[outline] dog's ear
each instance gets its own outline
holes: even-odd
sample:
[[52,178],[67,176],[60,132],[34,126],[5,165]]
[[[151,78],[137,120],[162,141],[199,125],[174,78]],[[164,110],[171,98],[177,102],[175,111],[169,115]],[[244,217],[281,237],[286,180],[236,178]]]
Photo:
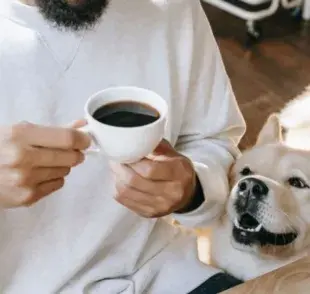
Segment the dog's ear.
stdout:
[[256,145],[261,145],[275,143],[282,141],[282,134],[281,127],[278,115],[277,114],[273,114],[271,115],[270,115],[259,134],[258,138],[256,142]]

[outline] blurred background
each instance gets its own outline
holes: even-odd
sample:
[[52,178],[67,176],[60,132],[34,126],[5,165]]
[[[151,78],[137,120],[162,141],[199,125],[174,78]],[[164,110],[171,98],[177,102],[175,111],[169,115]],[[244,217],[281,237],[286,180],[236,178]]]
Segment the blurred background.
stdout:
[[[241,143],[241,149],[246,148],[255,142],[257,134],[268,115],[280,109],[289,101],[301,93],[310,83],[310,21],[305,20],[308,12],[300,9],[303,4],[310,8],[310,0],[304,0],[291,9],[285,9],[280,5],[272,15],[263,20],[246,25],[246,21],[229,13],[218,7],[220,2],[226,1],[239,5],[243,0],[204,0],[202,4],[212,26],[222,54],[225,65],[238,101],[248,125],[248,131]],[[253,10],[251,15],[258,16],[254,13],[267,8],[279,0],[245,0],[243,10]],[[250,30],[253,29],[254,37]]]

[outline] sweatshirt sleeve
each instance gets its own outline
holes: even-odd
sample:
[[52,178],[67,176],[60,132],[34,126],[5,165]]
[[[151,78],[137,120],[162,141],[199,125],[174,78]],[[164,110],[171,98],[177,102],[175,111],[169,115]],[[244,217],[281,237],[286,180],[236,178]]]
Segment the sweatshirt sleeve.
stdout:
[[180,152],[192,160],[204,194],[204,201],[196,210],[186,213],[173,214],[173,218],[183,226],[195,228],[206,226],[219,216],[223,210],[229,191],[227,175],[231,164],[239,153],[238,144],[245,131],[245,123],[233,93],[232,88],[224,67],[220,53],[208,21],[198,1],[192,1],[192,24],[188,26],[193,30],[191,42],[190,69],[187,104],[182,126],[175,148]]

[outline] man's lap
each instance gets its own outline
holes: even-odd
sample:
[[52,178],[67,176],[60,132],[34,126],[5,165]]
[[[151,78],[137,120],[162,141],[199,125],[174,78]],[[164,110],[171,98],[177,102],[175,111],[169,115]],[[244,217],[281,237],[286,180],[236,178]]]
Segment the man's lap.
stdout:
[[[209,292],[206,287],[210,287],[210,291],[217,288],[217,282],[225,284],[228,288],[238,283],[227,275],[220,274],[220,270],[204,264],[200,262],[198,258],[196,238],[192,236],[186,236],[182,235],[177,237],[160,253],[141,268],[141,273],[138,272],[134,275],[135,285],[141,284],[141,279],[143,280],[145,288],[140,288],[136,293],[140,293],[160,294],[165,293],[174,294],[185,294],[189,293],[198,287],[197,291],[204,289],[208,292],[192,292],[193,294],[204,293],[212,294],[217,292]],[[146,282],[148,276],[150,280]]]
[[165,248],[154,256],[149,258],[134,274],[126,276],[115,277],[94,282],[87,286],[88,293],[102,293],[113,294],[117,293],[130,294],[138,293],[149,294],[199,294],[203,293],[212,294],[229,288],[238,284],[240,282],[225,274],[222,274],[220,270],[204,264],[200,262],[198,258],[196,238],[192,236],[177,235]]

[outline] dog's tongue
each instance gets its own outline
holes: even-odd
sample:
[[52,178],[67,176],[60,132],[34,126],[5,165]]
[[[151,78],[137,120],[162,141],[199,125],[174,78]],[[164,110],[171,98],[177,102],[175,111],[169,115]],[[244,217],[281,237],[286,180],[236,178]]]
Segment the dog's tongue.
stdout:
[[243,215],[242,216],[239,222],[242,227],[246,229],[256,228],[259,224],[257,220],[249,214],[247,213]]

